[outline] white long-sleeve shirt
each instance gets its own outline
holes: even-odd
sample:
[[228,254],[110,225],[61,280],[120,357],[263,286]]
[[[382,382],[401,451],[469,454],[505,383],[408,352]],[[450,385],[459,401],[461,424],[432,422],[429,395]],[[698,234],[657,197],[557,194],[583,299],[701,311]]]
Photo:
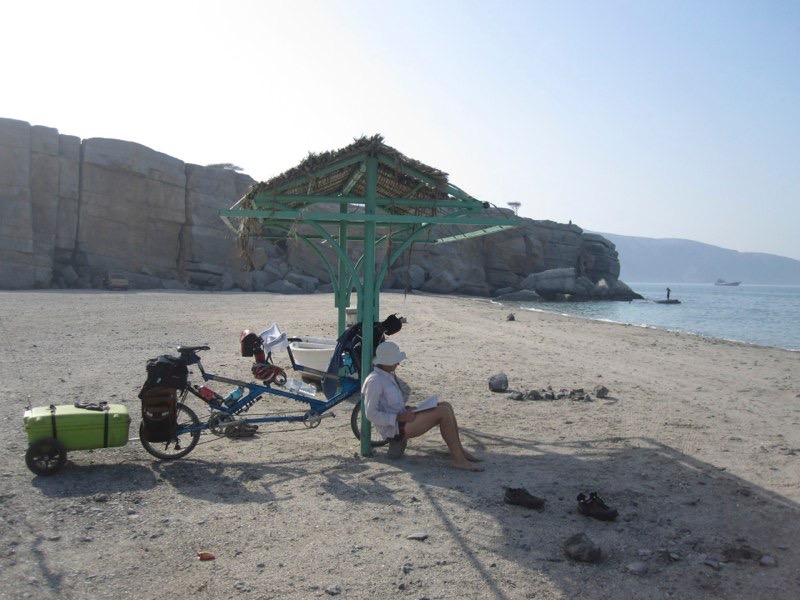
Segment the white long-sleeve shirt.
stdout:
[[362,385],[362,392],[364,399],[365,413],[368,419],[378,430],[384,438],[392,438],[400,433],[397,420],[397,416],[406,410],[404,396],[398,384],[394,374],[375,367],[371,373],[367,376]]

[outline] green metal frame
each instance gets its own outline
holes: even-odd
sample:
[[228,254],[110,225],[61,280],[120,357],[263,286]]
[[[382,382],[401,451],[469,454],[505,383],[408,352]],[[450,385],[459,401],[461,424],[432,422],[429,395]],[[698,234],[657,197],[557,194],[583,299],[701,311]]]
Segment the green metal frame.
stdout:
[[[320,258],[334,285],[335,306],[338,310],[338,330],[340,335],[346,327],[346,309],[350,305],[352,290],[357,292],[357,311],[359,323],[377,322],[380,312],[380,288],[391,267],[413,243],[446,243],[488,234],[518,226],[522,221],[515,216],[502,217],[490,216],[484,212],[488,205],[470,196],[452,184],[446,186],[447,198],[393,198],[379,197],[377,191],[379,164],[420,182],[411,192],[415,193],[427,186],[440,190],[439,182],[393,156],[362,153],[327,165],[312,173],[303,175],[241,199],[229,209],[219,211],[220,218],[236,233],[230,219],[258,219],[271,228],[285,232],[286,236],[264,236],[273,238],[293,236],[306,242]],[[359,165],[336,195],[290,194],[286,192],[332,173]],[[371,327],[364,327],[362,337],[362,380],[371,372],[374,343]],[[477,226],[481,229],[434,239],[423,239],[423,235],[432,231],[435,226],[447,224]],[[362,410],[361,454],[371,455],[371,425]],[[396,243],[380,270],[376,273],[376,246],[388,242]],[[354,263],[347,254],[349,241],[363,241],[364,253]],[[339,204],[339,213],[309,211],[308,207],[318,203]],[[333,265],[314,241],[325,240],[339,260]],[[350,195],[352,190],[364,178],[365,196]],[[348,229],[352,224],[363,228],[363,235],[351,238]],[[310,224],[314,233],[294,231],[298,224]],[[430,214],[422,215],[392,211],[426,209]],[[349,205],[363,205],[365,212],[348,212]],[[378,237],[378,227],[390,227],[390,233]],[[335,235],[325,227],[336,229]],[[450,211],[442,214],[439,209]]]

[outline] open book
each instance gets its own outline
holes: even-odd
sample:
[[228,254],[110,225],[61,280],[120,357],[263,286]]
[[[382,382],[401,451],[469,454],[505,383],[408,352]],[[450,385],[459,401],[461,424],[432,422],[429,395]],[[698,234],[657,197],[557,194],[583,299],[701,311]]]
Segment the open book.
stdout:
[[430,409],[436,407],[438,404],[438,395],[433,395],[423,401],[413,409],[415,413],[418,412]]

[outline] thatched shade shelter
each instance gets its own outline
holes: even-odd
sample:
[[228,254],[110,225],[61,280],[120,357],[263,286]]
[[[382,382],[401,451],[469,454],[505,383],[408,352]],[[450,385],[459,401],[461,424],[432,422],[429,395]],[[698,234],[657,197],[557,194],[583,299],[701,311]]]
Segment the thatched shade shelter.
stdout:
[[[352,290],[357,292],[359,321],[369,323],[378,320],[380,288],[389,268],[412,243],[444,243],[490,233],[519,225],[517,216],[488,211],[491,205],[474,198],[449,182],[446,173],[405,156],[384,143],[380,135],[358,138],[348,146],[339,150],[310,155],[299,165],[269,180],[255,185],[229,209],[220,211],[220,216],[239,237],[240,246],[245,249],[251,237],[281,238],[295,236],[309,244],[325,265],[334,284],[336,306],[339,310],[339,332],[344,331]],[[373,348],[372,329],[366,327],[362,343],[362,378],[370,371]],[[363,241],[363,255],[356,261],[349,259],[348,244],[354,240]],[[376,246],[386,244],[386,259],[376,266]],[[333,265],[323,251],[325,245],[334,251],[339,264]],[[369,453],[369,435],[362,437],[362,452]],[[368,422],[362,431],[370,432]]]

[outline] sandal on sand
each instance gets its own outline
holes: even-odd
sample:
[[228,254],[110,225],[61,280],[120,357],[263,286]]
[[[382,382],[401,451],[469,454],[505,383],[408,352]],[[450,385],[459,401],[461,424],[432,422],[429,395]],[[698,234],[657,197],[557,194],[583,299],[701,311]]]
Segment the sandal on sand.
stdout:
[[577,496],[578,506],[578,512],[583,515],[605,521],[614,521],[618,515],[618,511],[607,506],[604,501],[600,498],[596,492],[591,492],[588,497],[582,493]]
[[386,455],[388,459],[396,460],[402,457],[404,453],[407,446],[407,441],[405,440],[400,441],[390,440],[388,446],[387,454]]
[[241,424],[228,427],[225,432],[226,435],[233,438],[252,437],[257,433],[258,425],[246,423],[239,423]]
[[504,503],[522,506],[530,509],[542,510],[545,505],[545,500],[532,495],[523,488],[507,488],[504,497]]

